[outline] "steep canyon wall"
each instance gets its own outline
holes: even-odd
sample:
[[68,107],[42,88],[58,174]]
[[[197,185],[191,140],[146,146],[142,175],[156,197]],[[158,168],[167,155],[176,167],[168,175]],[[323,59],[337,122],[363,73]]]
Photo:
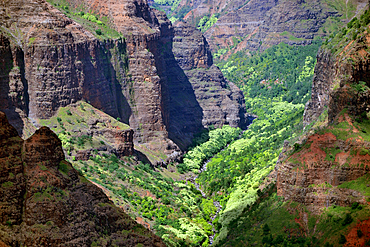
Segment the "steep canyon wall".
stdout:
[[163,151],[167,154],[189,145],[193,134],[210,125],[220,126],[223,124],[244,127],[247,121],[242,93],[236,86],[226,81],[219,69],[213,65],[208,43],[200,32],[188,26],[174,28],[162,12],[150,9],[146,1],[71,1],[70,6],[84,6],[84,10],[109,18],[111,25],[125,37],[113,40],[96,37],[79,24],[67,17],[52,5],[42,0],[22,1],[5,1],[0,11],[1,37],[1,76],[0,109],[7,113],[11,122],[20,134],[27,136],[32,134],[40,119],[47,119],[54,115],[59,108],[83,100],[110,115],[130,125],[134,132],[134,141],[140,143],[146,143],[150,149]]

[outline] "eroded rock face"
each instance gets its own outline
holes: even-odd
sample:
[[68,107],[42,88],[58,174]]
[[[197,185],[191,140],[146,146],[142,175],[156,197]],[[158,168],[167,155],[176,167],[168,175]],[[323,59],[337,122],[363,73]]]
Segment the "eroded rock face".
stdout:
[[370,45],[369,35],[366,31],[355,41],[351,41],[334,54],[327,50],[320,50],[317,57],[317,63],[313,80],[311,99],[306,105],[304,115],[304,125],[307,125],[317,120],[317,119],[326,108],[328,110],[329,122],[332,122],[336,117],[344,108],[348,108],[350,114],[356,116],[364,112],[368,112],[370,108],[369,97],[369,92],[365,91],[359,91],[354,89],[355,85],[362,81],[366,83],[366,85],[370,85],[369,68],[370,55],[366,51]]
[[[174,29],[164,13],[150,9],[146,1],[96,1],[82,0],[69,2],[73,5],[84,5],[87,9],[110,18],[114,27],[126,37],[122,39],[101,41],[49,4],[43,0],[21,1],[9,0],[4,6],[0,20],[2,31],[0,53],[4,68],[1,75],[0,109],[6,111],[19,133],[26,135],[35,129],[25,120],[29,119],[35,124],[37,120],[51,118],[60,107],[69,105],[83,99],[89,102],[95,107],[114,117],[119,118],[133,129],[135,142],[146,143],[153,149],[163,151],[169,155],[174,151],[178,152],[189,144],[193,134],[210,125],[230,124],[243,127],[245,117],[243,95],[239,89],[224,79],[221,72],[212,65],[212,59],[207,42],[198,30],[185,26]],[[23,34],[14,38],[12,34],[18,31]],[[31,126],[29,131],[25,131],[25,126]],[[198,74],[194,69],[203,69]],[[5,13],[12,13],[10,17]]]
[[[44,1],[7,1],[0,18],[2,30],[2,50],[7,70],[2,70],[1,84],[2,86],[1,97],[5,103],[0,105],[1,109],[8,112],[12,123],[16,126],[19,133],[23,134],[23,126],[16,119],[28,117],[34,122],[38,119],[48,118],[54,115],[58,108],[68,105],[84,98],[96,107],[115,117],[124,118],[123,111],[127,112],[130,109],[123,109],[127,103],[121,92],[121,87],[115,76],[115,70],[110,60],[115,55],[110,50],[114,48],[119,55],[124,55],[125,51],[123,40],[100,42],[90,33],[55,9],[49,4]],[[5,12],[11,13],[10,17]],[[122,56],[116,56],[118,60]],[[13,37],[14,32],[17,36]]]
[[[331,133],[325,134],[316,134],[309,137],[301,150],[288,157],[279,168],[277,174],[277,185],[278,195],[282,196],[287,200],[293,200],[301,203],[307,205],[308,209],[315,213],[320,213],[320,208],[327,207],[332,205],[349,206],[354,202],[366,203],[365,196],[358,192],[349,189],[337,188],[337,186],[345,182],[354,180],[364,175],[370,171],[369,155],[360,153],[361,148],[370,148],[370,143],[362,141],[359,138],[354,141],[351,139],[346,141],[338,139]],[[336,149],[335,155],[332,162],[327,158]],[[348,121],[351,119],[347,116]]]
[[212,57],[210,52],[208,43],[199,31],[187,24],[183,24],[174,28],[172,47],[173,56],[166,56],[165,61],[167,69],[165,75],[167,79],[167,88],[169,96],[168,104],[170,117],[169,122],[169,134],[175,140],[182,140],[175,142],[183,146],[190,144],[192,133],[196,133],[200,128],[207,127],[212,125],[218,127],[224,124],[228,124],[233,127],[246,127],[248,122],[245,107],[244,97],[241,91],[232,83],[227,81],[217,66],[213,65]]
[[[366,31],[360,34],[358,40],[339,40],[335,46],[320,50],[312,87],[312,99],[307,103],[304,115],[304,122],[306,126],[317,121],[320,115],[327,117],[328,125],[321,125],[323,131],[308,137],[303,142],[303,146],[294,152],[291,147],[283,156],[284,161],[280,161],[277,173],[277,182],[278,194],[282,196],[287,200],[291,199],[305,204],[312,212],[319,213],[319,209],[333,205],[349,206],[354,202],[366,203],[364,195],[356,191],[337,187],[343,183],[354,180],[370,172],[369,154],[370,144],[366,139],[367,131],[359,124],[363,121],[367,121],[370,105],[370,92],[368,86],[370,82],[369,73],[369,66],[370,56],[366,51],[370,45],[369,35]],[[322,113],[327,109],[327,115]],[[345,133],[342,137],[339,133]]]
[[5,114],[0,112],[0,196],[1,207],[0,212],[0,242],[10,246],[26,245],[31,246],[89,246],[94,242],[100,246],[116,245],[121,246],[134,246],[140,243],[146,246],[165,246],[160,239],[141,226],[136,223],[120,209],[115,206],[100,189],[82,177],[78,173],[64,158],[61,142],[49,128],[43,127],[28,139],[24,141],[18,136],[16,130],[7,121]]
[[[220,47],[226,47],[234,44],[233,38],[238,37],[244,39],[236,45],[234,52],[247,49],[251,51],[262,50],[281,42],[302,45],[310,44],[315,36],[325,36],[325,33],[319,31],[328,18],[340,15],[327,1],[316,0],[312,1],[290,0],[252,0],[248,1],[234,0],[226,0],[204,1],[182,0],[180,3],[177,11],[184,9],[189,6],[191,9],[184,18],[185,21],[191,22],[195,25],[197,20],[206,15],[218,14],[219,18],[215,25],[208,29],[205,33],[207,40],[211,41],[212,49],[216,50]],[[360,9],[365,7],[367,0],[359,0],[351,2]]]
[[[1,76],[0,109],[6,111],[19,133],[25,135],[33,130],[25,131],[25,127],[33,124],[25,123],[28,118],[35,124],[37,120],[51,118],[60,107],[69,105],[83,99],[89,102],[95,107],[114,117],[119,118],[133,129],[135,142],[148,144],[151,149],[163,151],[167,155],[180,151],[179,147],[184,148],[189,144],[193,134],[210,125],[228,124],[243,127],[245,122],[244,101],[242,93],[232,83],[227,83],[218,69],[212,65],[212,59],[207,42],[201,34],[193,28],[185,26],[174,29],[170,22],[162,12],[150,9],[145,0],[115,1],[92,1],[88,0],[70,1],[70,5],[84,5],[89,10],[109,17],[117,31],[123,33],[125,39],[101,41],[52,6],[43,0],[21,1],[10,0],[5,3],[0,18],[2,33],[0,47],[3,70]],[[13,33],[21,33],[14,37]]]

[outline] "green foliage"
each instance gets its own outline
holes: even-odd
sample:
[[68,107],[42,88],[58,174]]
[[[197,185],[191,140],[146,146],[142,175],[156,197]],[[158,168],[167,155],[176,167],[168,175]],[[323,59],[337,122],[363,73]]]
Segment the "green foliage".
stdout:
[[345,188],[354,190],[358,191],[364,195],[366,196],[370,196],[370,187],[368,187],[368,185],[370,182],[370,174],[367,174],[355,180],[345,182],[338,186],[338,188]]
[[201,19],[200,20],[198,24],[198,29],[204,32],[206,31],[216,23],[218,19],[216,14],[213,14],[211,17],[205,16]]
[[360,238],[364,235],[362,231],[360,230],[362,229],[357,229],[357,234],[358,238]]
[[178,165],[179,172],[183,173],[187,171],[191,170],[196,173],[201,166],[202,162],[208,159],[218,152],[229,143],[234,140],[240,135],[241,131],[239,128],[233,128],[227,125],[226,125],[219,129],[211,130],[209,133],[209,140],[205,142],[200,145],[195,147],[186,153],[184,156],[183,164]]
[[311,85],[316,54],[321,44],[321,41],[315,41],[312,45],[304,46],[290,46],[283,43],[271,47],[261,53],[253,53],[249,56],[244,52],[238,52],[234,54],[226,61],[219,62],[218,65],[229,80],[235,83],[238,87],[242,89],[246,97],[259,98],[275,98],[280,97],[282,100],[294,103],[306,103],[310,97]]
[[343,226],[347,225],[353,222],[353,219],[349,213],[347,213],[342,223]]
[[358,208],[359,204],[358,202],[354,202],[351,207],[352,210],[354,210]]
[[366,82],[362,81],[359,81],[358,84],[351,84],[352,87],[357,91],[361,93],[361,92],[365,92],[365,91],[369,90],[369,87],[367,87]]
[[270,230],[269,226],[267,225],[269,224],[264,224],[262,230],[263,230],[263,234],[265,235],[269,234]]
[[71,168],[69,167],[67,162],[63,161],[62,160],[59,164],[58,169],[62,172],[66,174],[68,173],[68,172]]
[[8,182],[4,182],[1,186],[4,188],[8,188],[13,186],[13,182],[7,181]]
[[342,234],[340,235],[339,244],[345,244],[347,241],[344,235]]
[[113,39],[121,38],[122,34],[116,31],[112,25],[112,21],[108,17],[104,16],[100,16],[92,12],[88,12],[83,5],[76,5],[78,6],[70,5],[66,0],[46,0],[57,8],[68,17],[80,24],[86,29],[92,33],[96,33],[97,37],[100,39],[115,38]]

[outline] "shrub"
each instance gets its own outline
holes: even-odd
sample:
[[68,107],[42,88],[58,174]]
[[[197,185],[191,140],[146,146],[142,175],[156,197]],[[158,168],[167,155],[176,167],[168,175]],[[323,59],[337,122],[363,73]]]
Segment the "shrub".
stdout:
[[347,242],[347,241],[344,235],[340,234],[342,235],[340,235],[339,244],[343,244]]
[[102,35],[102,33],[101,29],[97,29],[96,32],[97,35]]
[[270,228],[269,228],[268,224],[264,224],[262,230],[263,230],[263,234],[266,235],[270,232]]
[[359,204],[358,202],[354,202],[351,207],[352,210],[354,210],[358,208]]
[[71,111],[69,109],[66,111],[67,115],[72,115]]
[[359,230],[358,228],[357,233],[357,235],[360,239],[363,235],[363,233],[360,228]]
[[343,219],[342,225],[344,226],[349,224],[352,223],[353,219],[349,213],[347,213],[344,220]]

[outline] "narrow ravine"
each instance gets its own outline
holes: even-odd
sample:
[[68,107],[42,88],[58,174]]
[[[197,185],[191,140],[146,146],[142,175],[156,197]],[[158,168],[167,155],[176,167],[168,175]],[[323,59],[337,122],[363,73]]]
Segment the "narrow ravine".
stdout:
[[[210,217],[210,221],[208,221],[208,225],[209,223],[212,227],[213,234],[210,236],[208,236],[210,245],[212,245],[214,240],[215,234],[216,236],[216,231],[215,227],[212,222],[217,216],[222,209],[222,208],[221,204],[217,201],[214,200],[213,205],[217,208],[216,213],[212,216]],[[200,170],[200,173],[197,175],[191,178],[189,181],[194,184],[197,190],[201,193],[203,198],[208,198],[206,194],[203,191],[200,186],[196,181],[199,175],[207,169],[207,165],[209,162],[214,156],[212,157],[204,163]],[[228,147],[229,143],[225,148],[221,150],[221,151]]]
[[[223,151],[228,148],[231,143],[242,138],[243,134],[246,130],[242,130],[237,139],[228,144],[221,150],[206,161],[204,163],[200,169],[198,174],[191,178],[187,180],[190,181],[202,195],[203,198],[208,198],[206,194],[201,188],[200,184],[197,183],[197,179],[201,173],[207,170],[207,165],[210,161],[213,158],[219,153]],[[212,245],[214,241],[214,238],[217,232],[212,222],[215,220],[222,208],[221,204],[217,201],[214,200],[213,203],[216,208],[217,208],[216,213],[212,216],[210,217],[210,221],[207,222],[212,226],[213,235],[209,236],[208,235],[210,245]],[[248,125],[247,130],[248,128],[251,125]],[[252,119],[251,124],[253,121]]]

